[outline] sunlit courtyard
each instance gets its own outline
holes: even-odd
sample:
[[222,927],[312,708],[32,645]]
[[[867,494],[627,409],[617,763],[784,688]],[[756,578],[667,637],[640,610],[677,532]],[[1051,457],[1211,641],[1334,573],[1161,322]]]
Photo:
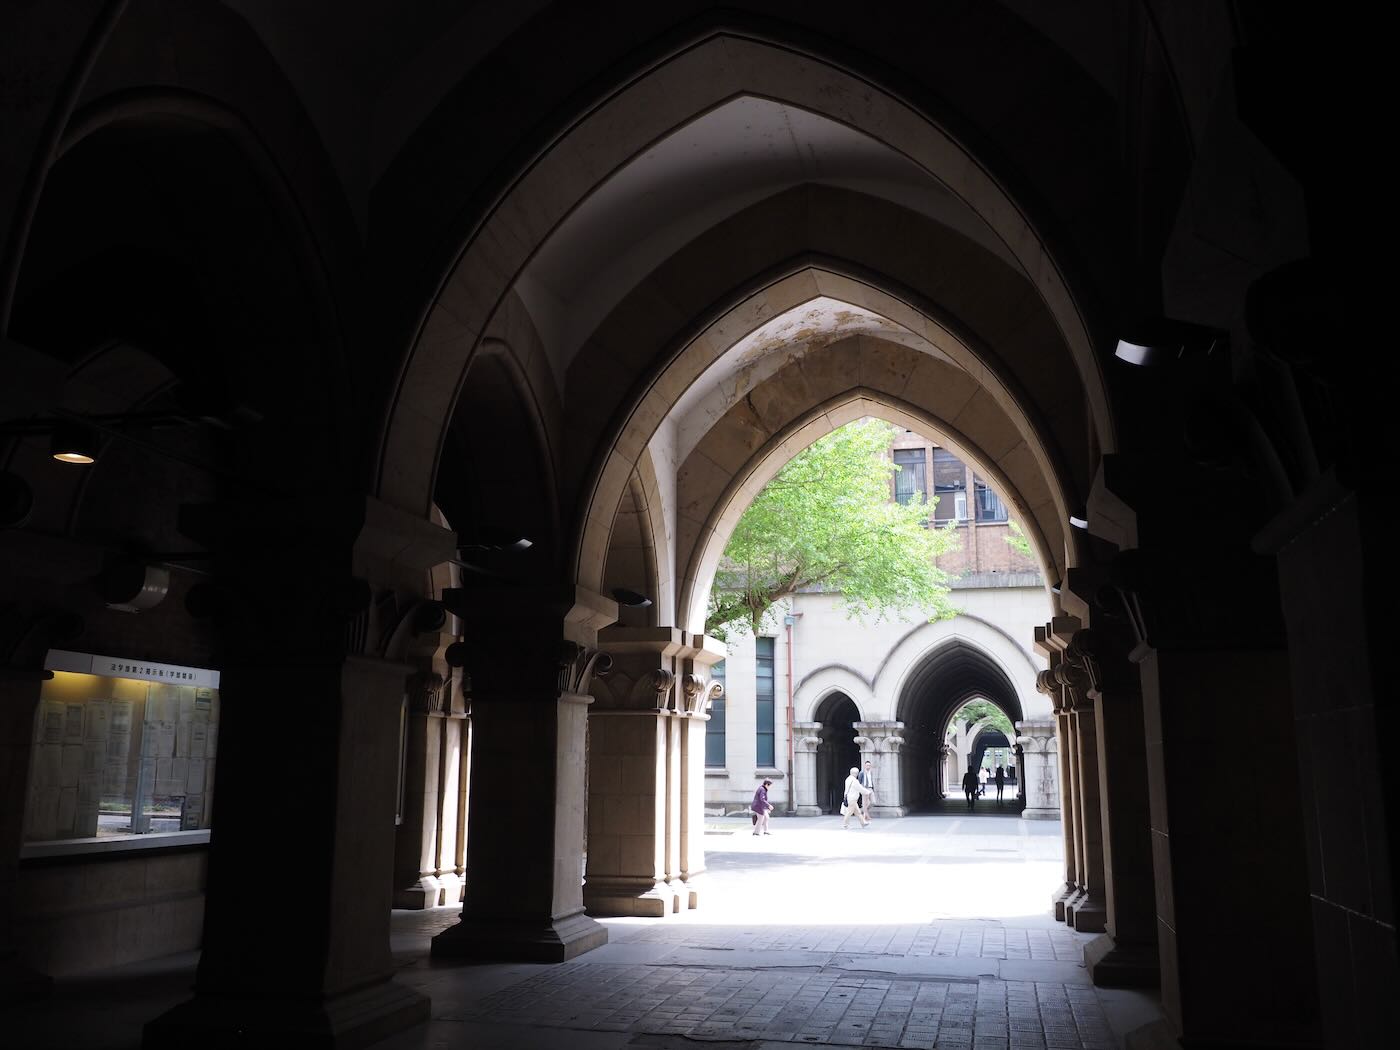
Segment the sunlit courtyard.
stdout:
[[[1153,995],[1093,987],[1082,961],[1082,948],[1091,938],[1053,920],[1048,903],[1063,874],[1061,825],[996,814],[994,802],[982,801],[976,813],[878,819],[842,830],[839,817],[773,818],[769,836],[755,837],[744,815],[707,819],[704,887],[699,908],[658,919],[608,918],[609,944],[563,964],[445,963],[429,959],[429,938],[457,920],[457,908],[394,912],[394,959],[401,981],[432,996],[430,1023],[375,1045],[396,1050],[456,1047],[667,1047],[705,1041],[761,1047],[800,1043],[910,1047],[1120,1047],[1124,1033],[1158,1016]],[[191,953],[60,983],[53,999],[29,1008],[16,1035],[22,1046],[79,1048],[139,1045],[141,1020],[187,992],[198,956]]]

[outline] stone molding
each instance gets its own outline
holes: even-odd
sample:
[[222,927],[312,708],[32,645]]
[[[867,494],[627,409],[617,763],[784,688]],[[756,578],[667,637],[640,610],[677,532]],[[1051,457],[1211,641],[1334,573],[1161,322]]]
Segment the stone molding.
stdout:
[[795,750],[799,752],[816,753],[820,747],[822,723],[818,722],[793,722],[793,739]]
[[570,641],[564,641],[559,658],[558,687],[560,694],[587,694],[594,676],[605,677],[612,668],[612,657],[607,653]]

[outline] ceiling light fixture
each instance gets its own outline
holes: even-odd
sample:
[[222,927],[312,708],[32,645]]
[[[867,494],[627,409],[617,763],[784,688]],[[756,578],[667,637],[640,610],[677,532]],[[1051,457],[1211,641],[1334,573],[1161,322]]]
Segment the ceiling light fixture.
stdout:
[[98,449],[96,437],[92,429],[79,424],[67,423],[59,423],[53,430],[50,447],[52,458],[61,462],[78,465],[91,465],[97,461]]
[[1190,357],[1209,357],[1224,340],[1225,333],[1205,326],[1161,318],[1136,321],[1128,326],[1129,332],[1118,340],[1114,354],[1117,359],[1136,366],[1151,367]]
[[460,540],[458,549],[468,551],[520,552],[533,547],[532,541],[515,530],[500,528],[494,528],[487,526],[474,531],[471,536]]
[[1087,511],[1083,509],[1077,509],[1069,514],[1068,521],[1073,527],[1087,531],[1089,525],[1087,515]]
[[637,592],[624,588],[613,588],[612,595],[619,605],[632,608],[642,608],[649,607],[652,603],[651,599]]

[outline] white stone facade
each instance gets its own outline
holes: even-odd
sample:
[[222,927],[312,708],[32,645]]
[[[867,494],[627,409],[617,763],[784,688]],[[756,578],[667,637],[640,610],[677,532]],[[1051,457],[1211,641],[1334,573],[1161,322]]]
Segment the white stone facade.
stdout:
[[[757,763],[755,711],[756,684],[755,639],[749,633],[730,640],[725,665],[725,766],[706,766],[705,799],[710,808],[746,806],[764,776],[774,779],[769,796],[782,812],[789,808],[787,705],[791,687],[794,729],[795,808],[807,816],[823,810],[815,782],[822,716],[839,693],[854,702],[858,724],[881,728],[861,731],[860,754],[885,767],[900,765],[899,746],[887,743],[891,735],[904,744],[913,728],[904,726],[910,701],[905,695],[913,675],[933,655],[953,643],[973,649],[1003,674],[1021,708],[1011,719],[1051,719],[1050,700],[1035,690],[1036,676],[1046,663],[1028,644],[1037,624],[1043,623],[1049,604],[1043,585],[955,589],[952,600],[961,613],[952,619],[930,623],[908,618],[864,625],[847,617],[836,594],[799,594],[774,611],[765,635],[774,638],[775,762],[769,767]],[[877,806],[901,808],[901,789],[912,773],[898,768],[876,768]],[[944,778],[954,785],[961,771]]]

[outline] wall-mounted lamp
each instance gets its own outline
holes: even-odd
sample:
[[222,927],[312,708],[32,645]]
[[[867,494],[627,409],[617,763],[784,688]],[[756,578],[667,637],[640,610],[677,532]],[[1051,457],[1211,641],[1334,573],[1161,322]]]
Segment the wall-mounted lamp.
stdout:
[[652,603],[651,599],[637,592],[624,588],[616,588],[611,592],[614,599],[621,606],[633,608],[642,608],[649,607]]
[[460,539],[458,550],[471,551],[521,552],[533,546],[532,541],[515,530],[486,526],[473,530],[470,536]]
[[59,423],[54,428],[51,439],[50,449],[52,458],[61,462],[79,465],[89,465],[96,462],[98,454],[98,445],[96,436],[92,429],[81,424],[67,423]]
[[1069,514],[1068,519],[1070,525],[1081,530],[1087,530],[1089,525],[1087,515],[1087,511],[1081,508],[1073,511]]
[[110,558],[97,581],[104,602],[111,610],[135,613],[149,609],[160,603],[167,596],[170,586],[170,571],[163,566],[153,566],[131,557]]

